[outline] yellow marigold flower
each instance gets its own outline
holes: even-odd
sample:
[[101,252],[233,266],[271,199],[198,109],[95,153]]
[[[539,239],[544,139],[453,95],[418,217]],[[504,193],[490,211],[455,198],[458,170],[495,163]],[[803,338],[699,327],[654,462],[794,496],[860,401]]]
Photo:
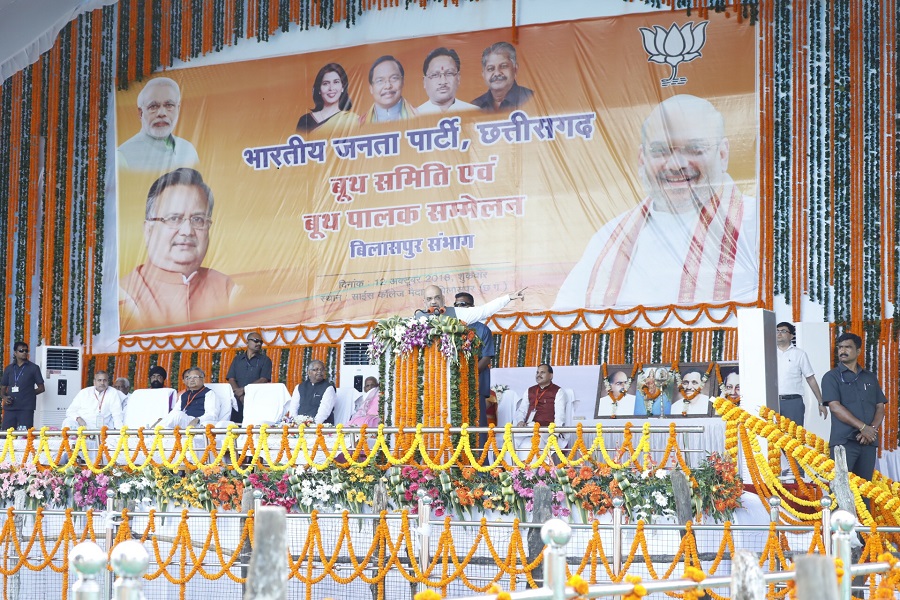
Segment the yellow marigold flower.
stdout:
[[573,588],[578,594],[583,595],[588,593],[589,584],[578,574],[574,574],[568,579],[567,585]]
[[511,600],[511,594],[506,591],[502,591],[504,592],[499,592],[497,595],[497,600]]
[[414,600],[442,600],[442,596],[436,591],[431,589],[427,589],[422,591],[415,594]]
[[685,569],[683,578],[691,580],[696,582],[700,582],[705,579],[705,575],[702,570],[688,565]]

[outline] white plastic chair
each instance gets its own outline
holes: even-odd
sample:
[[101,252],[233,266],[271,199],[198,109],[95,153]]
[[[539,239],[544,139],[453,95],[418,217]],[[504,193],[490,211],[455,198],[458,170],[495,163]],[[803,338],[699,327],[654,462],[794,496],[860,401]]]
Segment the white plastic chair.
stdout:
[[132,393],[127,404],[124,416],[124,424],[129,428],[148,427],[153,425],[157,420],[166,416],[170,410],[169,405],[170,397],[176,391],[170,388],[160,388],[156,389],[138,389]]
[[244,408],[242,427],[249,425],[273,425],[281,421],[286,407],[291,398],[285,385],[281,383],[269,383],[265,384],[250,384],[245,387]]
[[511,390],[508,390],[501,393],[498,398],[497,419],[497,425],[495,429],[495,436],[498,449],[501,448],[504,441],[503,429],[507,423],[512,423],[515,427],[515,410],[521,400],[517,393]]
[[233,387],[228,383],[207,383],[206,387],[210,388],[217,396],[217,413],[215,423],[217,427],[225,425],[230,421],[234,398]]
[[[131,395],[126,406],[123,419],[125,426],[130,429],[136,429],[142,427],[151,427],[160,419],[166,416],[170,409],[169,404],[172,397],[178,394],[173,388],[163,388],[151,389],[136,389]],[[128,452],[133,453],[137,447],[138,441],[137,436],[129,436]],[[153,436],[152,431],[145,431],[146,445],[149,449]],[[120,464],[125,464],[124,456],[120,455],[116,462]],[[166,440],[164,447],[173,447],[173,442]],[[114,442],[110,436],[107,441],[108,446]],[[138,457],[139,461],[145,457]]]
[[[563,424],[557,424],[557,427],[574,427],[574,416],[575,408],[579,400],[576,399],[573,389],[569,388],[563,388],[562,390],[565,396],[565,410]],[[565,434],[558,434],[558,441],[561,448],[569,448],[574,442],[576,434],[571,433]]]
[[343,387],[336,390],[335,405],[333,410],[334,424],[346,424],[354,413],[356,405],[358,399],[362,397],[363,393],[352,387]]

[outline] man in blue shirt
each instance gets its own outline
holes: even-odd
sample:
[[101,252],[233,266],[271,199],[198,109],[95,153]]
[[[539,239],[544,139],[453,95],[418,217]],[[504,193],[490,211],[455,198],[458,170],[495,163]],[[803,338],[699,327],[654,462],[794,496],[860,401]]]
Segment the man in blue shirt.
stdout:
[[243,421],[245,386],[254,383],[270,383],[272,379],[272,360],[262,353],[263,339],[259,332],[253,332],[247,336],[247,349],[236,356],[227,373],[226,379],[232,387],[237,407],[236,411],[232,409],[231,421],[239,424]]
[[33,427],[37,396],[45,391],[44,382],[39,367],[28,360],[29,349],[27,344],[22,341],[17,341],[14,346],[15,359],[4,371],[0,380],[2,396],[3,415],[0,430],[5,431],[10,428],[20,428],[29,429]]
[[[487,401],[491,391],[491,363],[495,353],[495,346],[492,331],[483,323],[478,321],[467,325],[473,330],[482,342],[481,357],[478,362],[479,380],[479,427],[487,427],[488,423],[487,414]],[[454,308],[474,307],[474,298],[469,292],[460,292],[455,295]],[[486,434],[479,434],[479,446],[483,447],[486,440]]]
[[822,377],[822,400],[832,412],[830,441],[831,457],[834,458],[834,448],[841,445],[845,448],[848,470],[866,480],[872,480],[878,447],[879,429],[885,413],[886,398],[875,375],[857,363],[863,341],[857,334],[845,333],[837,338],[837,352],[839,364]]

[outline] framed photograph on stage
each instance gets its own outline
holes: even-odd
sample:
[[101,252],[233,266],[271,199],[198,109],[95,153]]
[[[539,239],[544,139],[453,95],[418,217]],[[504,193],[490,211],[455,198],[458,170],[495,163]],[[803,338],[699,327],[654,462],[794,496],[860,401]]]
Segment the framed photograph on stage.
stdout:
[[713,371],[715,366],[711,363],[684,363],[673,369],[672,373],[675,380],[675,388],[671,410],[671,417],[676,418],[705,417],[711,416],[714,411],[711,400],[718,390],[717,382]]
[[667,416],[671,415],[671,405],[675,387],[675,382],[670,366],[658,364],[643,365],[636,375],[635,406],[635,417]]
[[734,362],[721,362],[719,365],[719,372],[721,379],[718,383],[718,395],[727,399],[737,404],[740,404],[741,393],[740,388],[740,376],[738,363]]
[[594,412],[594,417],[598,419],[605,418],[633,417],[635,413],[635,399],[636,383],[634,379],[635,370],[633,365],[604,365],[601,370]]

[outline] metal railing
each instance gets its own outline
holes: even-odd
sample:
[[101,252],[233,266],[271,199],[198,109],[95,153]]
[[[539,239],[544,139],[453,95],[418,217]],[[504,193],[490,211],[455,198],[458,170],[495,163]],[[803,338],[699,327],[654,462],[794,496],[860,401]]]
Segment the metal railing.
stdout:
[[[511,600],[564,600],[581,595],[591,598],[596,598],[625,595],[633,593],[637,584],[628,582],[590,585],[586,594],[579,594],[567,585],[566,570],[566,546],[571,537],[572,529],[568,524],[558,519],[552,519],[542,526],[541,535],[546,546],[544,557],[546,579],[542,588],[509,593]],[[711,577],[699,582],[688,579],[673,579],[640,583],[648,593],[730,588],[732,597],[751,598],[762,598],[767,585],[796,580],[796,571],[785,571],[766,573],[757,578],[744,577],[740,570],[746,565],[755,563],[738,562],[736,570],[729,576]],[[831,553],[846,565],[851,565],[851,537],[854,533],[856,519],[848,512],[839,510],[834,513],[830,525],[834,534]],[[887,572],[892,567],[884,562],[850,566],[839,582],[839,600],[851,600],[851,585],[853,577]],[[461,597],[457,600],[495,600],[496,594]]]

